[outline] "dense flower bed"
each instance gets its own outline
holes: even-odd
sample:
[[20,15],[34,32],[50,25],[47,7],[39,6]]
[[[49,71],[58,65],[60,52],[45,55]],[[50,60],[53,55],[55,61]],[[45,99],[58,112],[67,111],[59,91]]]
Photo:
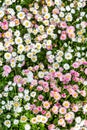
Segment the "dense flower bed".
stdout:
[[1,0],[0,3],[0,130],[64,130],[87,130],[87,7],[86,0],[30,0]]

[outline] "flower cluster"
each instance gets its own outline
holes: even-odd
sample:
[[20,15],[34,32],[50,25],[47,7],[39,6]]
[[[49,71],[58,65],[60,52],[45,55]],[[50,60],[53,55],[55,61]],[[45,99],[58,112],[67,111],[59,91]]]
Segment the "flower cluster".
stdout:
[[87,130],[87,67],[87,6],[86,0],[66,0],[68,1],[60,0],[36,0],[29,3],[29,0],[2,0],[0,3],[0,75],[1,79],[0,84],[0,130],[15,130],[13,129],[22,130],[79,130]]

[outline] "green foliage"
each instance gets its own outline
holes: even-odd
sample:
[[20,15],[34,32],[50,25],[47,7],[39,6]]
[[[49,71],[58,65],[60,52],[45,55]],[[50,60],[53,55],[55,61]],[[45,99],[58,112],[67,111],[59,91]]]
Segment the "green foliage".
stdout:
[[21,0],[20,4],[23,6],[29,7],[28,6],[28,5],[33,3],[35,1],[33,0]]

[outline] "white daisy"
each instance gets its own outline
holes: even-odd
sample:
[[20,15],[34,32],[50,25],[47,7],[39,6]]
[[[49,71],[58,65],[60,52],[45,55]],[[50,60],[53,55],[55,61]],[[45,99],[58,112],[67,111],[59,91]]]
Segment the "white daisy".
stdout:
[[15,22],[14,21],[10,21],[9,23],[9,27],[14,27],[15,26]]
[[62,1],[60,0],[55,0],[55,4],[58,6],[60,6],[62,3]]
[[4,47],[2,42],[0,42],[0,51],[4,50]]
[[28,20],[24,20],[23,25],[27,28],[29,28],[31,26],[31,22]]
[[28,102],[25,106],[24,104],[24,109],[26,110],[30,110],[30,104]]
[[68,52],[66,52],[65,55],[65,59],[70,60],[72,59],[72,54]]
[[44,76],[44,72],[40,71],[38,73],[38,77],[41,78],[45,77]]
[[59,14],[59,15],[62,19],[64,17],[64,13],[61,11]]
[[78,125],[81,121],[81,117],[80,116],[75,118],[76,123],[78,123]]
[[4,123],[4,125],[8,127],[9,129],[11,125],[11,121],[9,120],[5,120]]
[[18,56],[18,61],[24,61],[25,57],[25,55],[22,55],[22,54]]
[[34,116],[31,120],[32,125],[33,124],[36,124],[37,122],[36,116],[35,118]]
[[65,20],[69,22],[72,21],[73,18],[71,13],[68,13],[65,18]]
[[28,124],[25,124],[24,128],[26,129],[24,130],[30,130],[31,128],[32,127]]
[[16,5],[16,9],[17,11],[21,11],[22,9],[21,5]]
[[3,111],[0,107],[0,116],[3,112]]
[[19,113],[21,113],[23,109],[22,107],[16,107],[18,108],[14,108],[14,112]]
[[27,78],[27,82],[30,83],[33,81],[33,77],[32,76],[28,76]]
[[17,15],[18,18],[22,20],[23,19],[25,18],[25,13],[23,12],[19,12]]
[[11,118],[11,115],[7,115],[6,118],[9,119]]
[[25,94],[28,94],[29,92],[28,88],[27,90],[26,88],[24,91]]
[[63,67],[64,67],[65,70],[69,70],[70,67],[68,63],[65,63]]
[[86,114],[87,113],[87,104],[83,106],[83,110]]
[[13,123],[16,125],[20,122],[19,121],[18,119],[14,119]]
[[83,83],[83,85],[87,85],[87,81],[85,80]]
[[42,121],[42,117],[44,116],[41,115],[37,115],[36,120],[37,118],[37,122],[41,122]]
[[14,36],[19,37],[20,36],[20,32],[21,31],[17,30],[14,32]]
[[15,15],[15,11],[11,8],[7,8],[7,10],[9,13],[10,14],[13,16]]
[[0,20],[4,15],[4,10],[0,9]]
[[4,57],[6,60],[10,60],[12,56],[11,53],[7,52],[6,52],[4,56]]
[[29,101],[30,100],[30,96],[26,95],[25,94],[24,99],[25,101]]
[[56,60],[58,63],[62,62],[63,58],[59,56],[58,57],[57,55]]
[[18,50],[19,52],[23,52],[25,48],[23,44],[19,44],[18,46]]
[[42,116],[42,121],[40,122],[45,123],[46,123],[48,119],[46,118],[48,117]]
[[31,58],[32,62],[36,62],[37,60],[37,56],[32,56]]
[[27,121],[27,117],[25,116],[21,116],[20,121],[23,123]]
[[70,6],[67,5],[66,8],[67,11],[70,11],[71,10]]
[[7,6],[12,4],[12,1],[10,0],[5,0],[5,3]]
[[22,38],[20,37],[16,37],[15,40],[16,45],[17,44],[21,44],[22,42]]
[[35,93],[34,91],[30,93],[31,98],[32,97],[35,97],[36,95],[36,91]]

